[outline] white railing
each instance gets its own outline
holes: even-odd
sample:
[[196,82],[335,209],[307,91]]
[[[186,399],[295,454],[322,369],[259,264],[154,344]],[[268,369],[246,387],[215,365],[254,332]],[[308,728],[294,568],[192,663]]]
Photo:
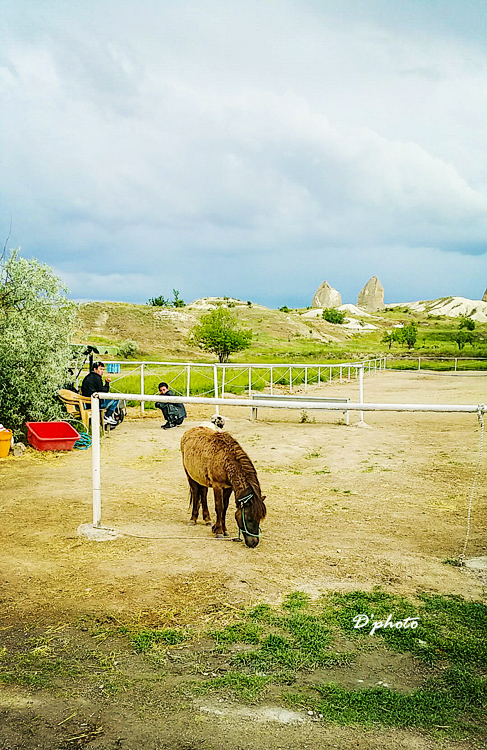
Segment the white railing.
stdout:
[[[270,402],[256,398],[252,399],[232,399],[179,396],[165,396],[164,401],[169,403],[202,404],[216,406],[249,407],[276,408],[310,410],[343,411],[343,403],[327,403],[310,400],[309,402],[275,401]],[[485,404],[455,405],[421,404],[375,404],[363,402],[363,391],[361,388],[359,403],[347,403],[347,409],[351,411],[365,412],[376,411],[453,413],[476,413],[480,419],[487,410]],[[93,492],[93,528],[101,529],[101,482],[100,399],[107,398],[107,393],[94,393],[91,398],[92,426],[92,470]],[[149,396],[138,394],[120,394],[110,393],[110,398],[120,400],[160,402],[162,396]]]
[[[295,387],[303,385],[305,393],[311,383],[326,383],[337,379],[341,383],[360,378],[360,372],[365,373],[380,372],[386,368],[386,357],[382,356],[361,361],[352,362],[313,364],[306,363],[280,364],[191,363],[191,362],[114,361],[106,364],[132,367],[129,371],[123,370],[111,379],[110,393],[117,392],[116,382],[138,373],[140,377],[139,396],[148,394],[147,377],[154,376],[168,383],[170,387],[177,382],[179,391],[189,397],[191,393],[192,375],[198,373],[200,380],[207,384],[207,390],[201,391],[201,381],[198,390],[200,396],[211,395],[216,398],[224,398],[226,390],[231,389],[251,395],[252,389],[264,381],[272,396],[276,385],[288,385],[291,393]],[[148,398],[140,401],[142,414],[146,402],[152,401]],[[236,382],[246,373],[245,384]]]

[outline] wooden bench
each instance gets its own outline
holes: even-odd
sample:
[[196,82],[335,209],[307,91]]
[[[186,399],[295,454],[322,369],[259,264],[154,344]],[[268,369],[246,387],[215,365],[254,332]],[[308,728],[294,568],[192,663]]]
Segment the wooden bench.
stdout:
[[[351,400],[348,398],[326,397],[296,396],[292,395],[281,395],[261,394],[253,393],[251,396],[251,400],[280,401],[290,401],[308,403],[328,403],[347,404]],[[258,407],[252,406],[251,420],[257,419]],[[349,425],[349,411],[344,408],[343,412],[346,416],[346,424]]]

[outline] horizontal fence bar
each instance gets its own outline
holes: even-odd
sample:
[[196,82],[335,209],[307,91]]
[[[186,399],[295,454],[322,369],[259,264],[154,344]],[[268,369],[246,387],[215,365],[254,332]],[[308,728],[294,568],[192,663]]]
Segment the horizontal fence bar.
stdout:
[[[269,369],[270,363],[265,364],[259,363],[221,363],[209,362],[205,363],[172,361],[160,362],[146,360],[142,361],[126,360],[108,360],[107,364],[115,364],[137,366],[144,365],[161,365],[175,367],[181,366],[202,367],[212,367],[216,365],[219,368],[235,368],[248,369],[249,367],[259,369],[265,368]],[[290,365],[294,368],[313,368],[326,366],[339,367],[355,367],[377,361],[386,360],[386,356],[383,355],[364,360],[358,360],[351,362],[346,362],[304,363],[272,363],[272,367],[287,369]],[[84,369],[87,369],[87,364]]]
[[[344,403],[328,403],[308,401],[270,401],[258,399],[231,399],[178,396],[151,396],[136,394],[121,394],[109,392],[110,398],[123,400],[170,403],[201,404],[224,406],[237,406],[266,408],[307,409],[334,411],[344,411]],[[414,404],[389,404],[353,403],[349,402],[345,405],[347,410],[362,411],[432,412],[457,413],[485,413],[487,408],[484,404],[462,405]],[[92,398],[107,398],[107,392],[102,392],[97,394],[93,394]]]

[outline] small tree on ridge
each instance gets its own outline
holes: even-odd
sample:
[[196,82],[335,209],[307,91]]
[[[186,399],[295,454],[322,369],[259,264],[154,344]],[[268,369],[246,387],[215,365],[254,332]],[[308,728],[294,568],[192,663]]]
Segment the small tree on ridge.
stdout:
[[241,351],[248,348],[251,343],[253,335],[251,329],[239,328],[237,319],[231,311],[222,307],[220,307],[202,316],[200,323],[192,329],[190,337],[191,341],[197,344],[201,349],[215,353],[221,363],[228,362],[230,353]]

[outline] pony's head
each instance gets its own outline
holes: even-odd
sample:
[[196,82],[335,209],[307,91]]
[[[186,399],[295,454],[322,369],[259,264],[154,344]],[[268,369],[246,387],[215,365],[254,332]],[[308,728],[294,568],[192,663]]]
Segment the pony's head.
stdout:
[[261,533],[260,526],[260,521],[266,516],[266,508],[264,503],[265,497],[258,494],[249,486],[246,490],[236,496],[236,503],[237,509],[235,514],[235,518],[238,526],[243,535],[246,546],[253,548],[257,546],[259,542]]

